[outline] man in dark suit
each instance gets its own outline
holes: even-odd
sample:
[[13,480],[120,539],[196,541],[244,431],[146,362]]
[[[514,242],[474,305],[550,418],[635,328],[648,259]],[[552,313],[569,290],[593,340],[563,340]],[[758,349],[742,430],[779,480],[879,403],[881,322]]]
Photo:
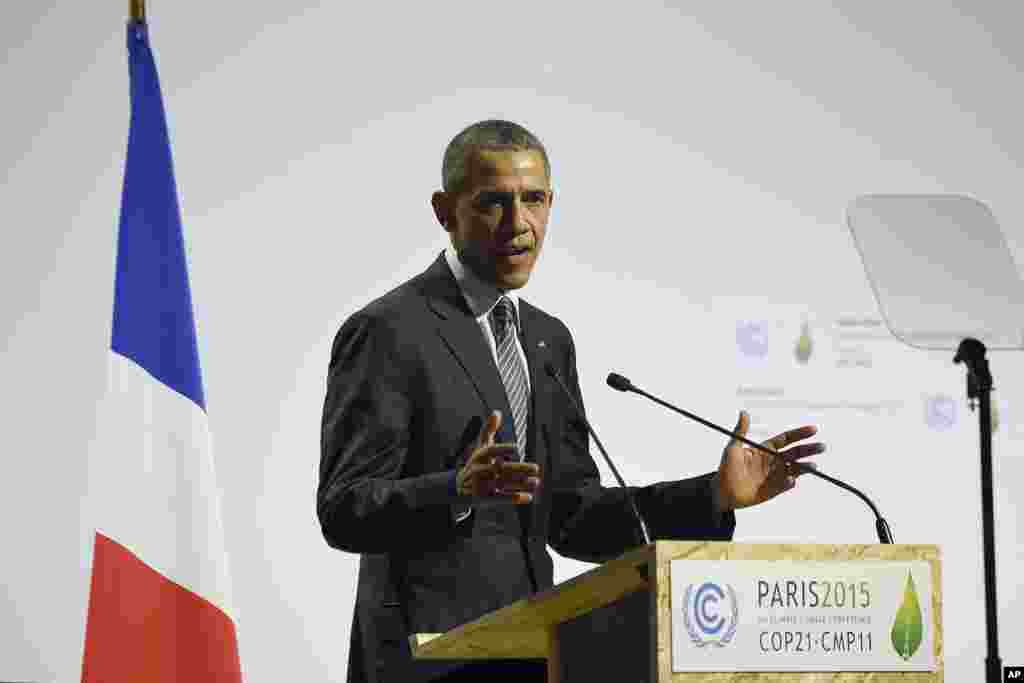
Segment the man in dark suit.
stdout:
[[[558,386],[544,373],[545,363],[552,363],[582,406],[572,337],[562,322],[519,298],[543,245],[553,195],[547,153],[537,138],[517,124],[487,120],[464,129],[447,148],[443,165],[443,190],[432,195],[434,211],[452,244],[426,271],[351,316],[340,329],[332,349],[322,426],[322,446],[317,508],[323,533],[330,546],[361,555],[349,664],[349,681],[471,680],[497,665],[488,662],[463,669],[412,662],[407,637],[411,632],[440,633],[552,585],[552,563],[546,545],[565,556],[599,563],[639,544],[642,538],[623,489],[603,487],[589,451],[587,430]],[[784,459],[770,459],[733,441],[726,449],[718,471],[693,478],[632,489],[653,538],[730,540],[735,526],[734,509],[759,503],[793,487],[797,473],[785,463],[822,451],[821,444],[804,443],[785,450]],[[778,450],[811,437],[816,429],[805,427],[778,435],[766,443]],[[524,680],[544,680],[543,665],[499,663],[522,673]],[[744,435],[750,420],[742,413],[736,432]]]

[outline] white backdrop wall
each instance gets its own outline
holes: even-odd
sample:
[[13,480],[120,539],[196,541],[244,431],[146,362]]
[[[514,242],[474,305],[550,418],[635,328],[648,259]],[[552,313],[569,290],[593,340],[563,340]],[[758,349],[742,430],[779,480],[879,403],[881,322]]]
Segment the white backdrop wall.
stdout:
[[[692,475],[715,468],[724,440],[603,386],[610,369],[728,425],[746,405],[759,435],[813,421],[830,447],[820,466],[872,493],[902,542],[943,546],[947,680],[979,680],[984,649],[976,427],[963,399],[963,373],[946,354],[912,351],[878,333],[878,313],[842,216],[849,199],[866,192],[953,192],[973,195],[992,206],[1018,263],[1024,263],[1021,9],[1014,3],[711,3],[684,8],[647,0],[619,3],[234,3],[151,1],[149,16],[170,119],[237,609],[243,671],[248,681],[344,680],[357,559],[326,547],[314,515],[319,423],[330,342],[343,318],[424,267],[446,244],[429,208],[444,146],[464,124],[494,116],[520,121],[544,139],[552,156],[556,201],[546,249],[524,297],[564,318],[577,339],[582,387],[591,417],[633,483]],[[118,206],[128,115],[123,3],[7,3],[0,11],[2,122],[0,129],[0,212],[7,237],[0,283],[4,433],[0,607],[0,679],[70,682],[79,678],[92,536],[82,505],[97,401],[104,391]],[[1024,598],[1017,585],[1024,563],[1019,483],[1024,477],[1024,365],[1016,355],[993,356],[1000,419],[995,466],[1003,659],[1019,664]],[[739,515],[736,541],[872,542],[872,519],[858,501],[817,481],[803,480],[795,493]],[[805,323],[815,349],[808,363],[797,362],[793,350]],[[587,566],[558,560],[559,579]]]

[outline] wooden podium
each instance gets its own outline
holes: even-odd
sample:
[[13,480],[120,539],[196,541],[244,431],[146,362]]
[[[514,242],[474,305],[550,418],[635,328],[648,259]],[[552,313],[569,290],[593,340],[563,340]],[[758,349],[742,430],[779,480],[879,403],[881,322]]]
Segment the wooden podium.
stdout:
[[[943,646],[941,624],[941,583],[939,549],[932,545],[787,545],[660,541],[632,551],[546,591],[533,595],[443,634],[416,634],[410,637],[413,657],[425,659],[547,659],[549,683],[577,683],[581,681],[620,681],[656,683],[704,681],[829,682],[871,681],[930,682],[943,680]],[[931,616],[936,670],[932,672],[872,672],[672,673],[670,562],[678,559],[711,560],[923,560],[931,565],[933,593]]]

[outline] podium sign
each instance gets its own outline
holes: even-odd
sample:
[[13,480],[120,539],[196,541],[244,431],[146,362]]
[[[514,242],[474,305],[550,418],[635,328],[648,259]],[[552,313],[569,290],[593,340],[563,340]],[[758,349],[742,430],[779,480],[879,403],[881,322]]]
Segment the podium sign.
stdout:
[[932,573],[928,561],[870,561],[678,560],[671,561],[671,627],[673,672],[833,672],[848,671],[935,672]]
[[759,683],[819,683],[823,680],[882,683],[934,683],[944,680],[941,608],[941,564],[937,545],[790,545],[660,541],[631,551],[548,590],[527,597],[442,634],[420,633],[410,635],[411,654],[421,660],[547,659],[547,682],[588,681],[628,681],[632,683],[671,683],[749,681],[753,670]]

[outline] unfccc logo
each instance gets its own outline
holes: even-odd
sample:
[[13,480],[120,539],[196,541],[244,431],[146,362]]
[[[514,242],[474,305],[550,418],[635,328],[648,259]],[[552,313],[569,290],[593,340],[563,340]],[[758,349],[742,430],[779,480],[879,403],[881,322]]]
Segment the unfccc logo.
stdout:
[[687,587],[683,603],[683,620],[690,639],[698,648],[712,645],[716,647],[725,647],[734,639],[739,620],[739,600],[732,586],[725,583],[725,590],[718,584],[711,582],[705,582],[701,584],[691,584]]

